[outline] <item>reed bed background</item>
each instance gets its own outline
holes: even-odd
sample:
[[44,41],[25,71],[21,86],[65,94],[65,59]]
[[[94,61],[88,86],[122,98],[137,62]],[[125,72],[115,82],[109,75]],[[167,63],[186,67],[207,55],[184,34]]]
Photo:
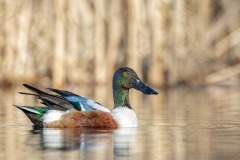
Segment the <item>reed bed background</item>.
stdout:
[[66,1],[52,0],[0,0],[0,84],[4,85],[18,82],[31,83],[47,83],[57,87],[67,84],[105,84],[110,82],[115,69],[121,66],[127,66],[133,68],[144,80],[153,85],[164,86],[168,85],[187,84],[191,85],[220,83],[233,84],[239,84],[240,64],[240,0],[234,0],[109,0],[70,0]]

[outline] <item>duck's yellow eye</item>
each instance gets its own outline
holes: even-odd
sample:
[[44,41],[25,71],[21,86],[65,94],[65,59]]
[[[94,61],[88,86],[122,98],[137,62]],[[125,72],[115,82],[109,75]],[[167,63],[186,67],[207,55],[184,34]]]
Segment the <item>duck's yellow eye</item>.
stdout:
[[122,74],[125,78],[128,74],[127,72],[123,72]]

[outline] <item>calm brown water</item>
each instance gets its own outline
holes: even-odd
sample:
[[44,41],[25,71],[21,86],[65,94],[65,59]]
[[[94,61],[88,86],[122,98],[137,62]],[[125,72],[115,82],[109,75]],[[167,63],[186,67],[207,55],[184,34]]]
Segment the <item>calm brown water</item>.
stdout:
[[[136,91],[131,91],[130,96],[132,105],[137,114],[139,122],[139,127],[113,130],[93,129],[87,128],[65,129],[33,129],[31,123],[21,111],[12,106],[12,104],[25,104],[32,105],[38,102],[32,98],[17,94],[18,91],[26,91],[22,88],[16,89],[0,90],[0,159],[38,160],[43,159],[49,160],[82,159],[96,159],[100,160],[117,159],[157,160],[162,159],[192,160],[197,159],[214,159],[219,160],[240,159],[240,88],[235,89],[210,87],[206,89],[179,89],[162,92],[156,96],[144,96]],[[112,106],[112,94],[104,87],[98,87],[95,91],[83,89],[77,93],[90,97],[107,106]]]

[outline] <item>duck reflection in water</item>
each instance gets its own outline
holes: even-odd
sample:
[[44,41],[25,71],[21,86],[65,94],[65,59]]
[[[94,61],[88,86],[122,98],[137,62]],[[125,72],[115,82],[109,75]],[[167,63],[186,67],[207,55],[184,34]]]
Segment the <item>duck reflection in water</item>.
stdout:
[[[37,146],[41,149],[71,150],[96,151],[102,150],[107,152],[104,153],[109,154],[110,151],[114,153],[114,156],[126,156],[132,154],[131,150],[135,147],[137,132],[137,128],[124,128],[114,129],[79,128],[53,129],[42,128],[44,129],[35,129],[31,130],[31,133],[27,142],[27,144],[35,147]],[[36,141],[38,144],[36,145]]]

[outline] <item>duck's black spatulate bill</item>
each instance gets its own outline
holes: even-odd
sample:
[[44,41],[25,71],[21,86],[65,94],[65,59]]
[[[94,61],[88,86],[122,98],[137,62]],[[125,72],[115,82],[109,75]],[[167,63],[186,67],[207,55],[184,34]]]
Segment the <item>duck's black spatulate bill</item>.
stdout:
[[145,85],[142,90],[143,93],[146,94],[153,94],[157,95],[158,93],[158,92],[146,85]]
[[132,82],[133,88],[134,88],[138,90],[143,92],[145,94],[153,94],[157,95],[159,93],[144,83],[138,78],[136,78],[136,80],[133,84]]

